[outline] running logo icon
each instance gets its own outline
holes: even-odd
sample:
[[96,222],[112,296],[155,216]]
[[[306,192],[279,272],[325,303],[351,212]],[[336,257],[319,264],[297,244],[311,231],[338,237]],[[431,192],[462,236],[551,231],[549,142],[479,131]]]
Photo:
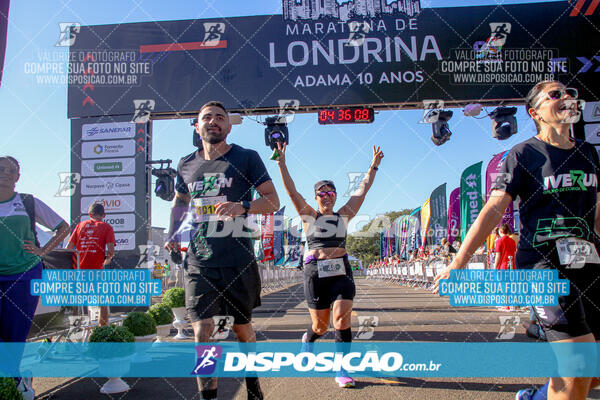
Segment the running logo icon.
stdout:
[[217,345],[213,346],[204,345],[196,346],[197,357],[196,366],[190,375],[210,375],[214,373],[217,364],[217,360],[221,358],[222,354],[222,347]]
[[348,173],[349,185],[347,190],[344,194],[344,197],[348,197],[351,196],[357,192],[366,174],[365,172],[350,172]]
[[502,48],[506,42],[507,38],[511,31],[511,23],[502,22],[500,23],[490,23],[491,33],[490,37],[484,42],[479,42],[475,43],[474,48],[477,52],[476,58],[481,59],[487,56],[499,56]]
[[296,99],[278,99],[279,109],[279,113],[277,118],[279,123],[285,123],[289,124],[294,120],[295,112],[299,109],[300,101]]
[[499,316],[501,328],[496,338],[498,340],[510,340],[514,338],[517,328],[520,324],[520,316]]
[[81,177],[79,173],[61,172],[59,175],[60,182],[58,190],[54,197],[70,197],[74,195],[77,187],[81,180]]
[[155,100],[133,100],[135,112],[133,118],[131,122],[136,124],[147,123],[149,120],[151,113],[155,107]]
[[217,340],[223,340],[227,339],[231,330],[233,324],[234,318],[231,316],[213,316],[214,325],[213,332],[210,338]]
[[348,23],[350,33],[345,46],[359,47],[363,45],[365,37],[371,30],[371,26],[366,22],[361,22],[353,21]]
[[355,339],[362,340],[367,340],[371,339],[374,335],[375,327],[377,327],[379,322],[378,316],[358,316],[359,328],[357,333]]
[[225,23],[204,23],[205,33],[204,39],[201,45],[208,47],[214,47],[220,44],[221,36],[225,31]]
[[426,124],[433,123],[437,122],[439,118],[439,113],[431,112],[433,110],[440,110],[444,109],[444,101],[440,99],[432,99],[428,100],[423,100],[423,111],[422,118],[417,122],[421,124]]
[[80,31],[81,26],[80,23],[59,23],[60,34],[59,39],[56,44],[55,47],[69,47],[73,45],[75,41],[77,35]]

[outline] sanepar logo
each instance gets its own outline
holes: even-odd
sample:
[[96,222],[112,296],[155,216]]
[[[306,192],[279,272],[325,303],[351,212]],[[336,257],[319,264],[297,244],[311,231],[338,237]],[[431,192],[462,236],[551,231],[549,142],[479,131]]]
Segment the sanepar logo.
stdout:
[[98,163],[94,163],[94,172],[120,172],[123,170],[123,166],[122,162],[103,162]]

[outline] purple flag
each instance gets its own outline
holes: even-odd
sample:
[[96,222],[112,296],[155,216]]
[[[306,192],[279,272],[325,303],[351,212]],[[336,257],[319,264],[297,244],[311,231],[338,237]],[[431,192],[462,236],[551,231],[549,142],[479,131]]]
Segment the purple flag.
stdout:
[[4,63],[5,53],[6,48],[7,34],[8,16],[10,0],[0,0],[0,82],[1,84]]
[[453,190],[450,195],[449,199],[448,216],[448,241],[451,245],[456,238],[460,236],[460,187]]
[[[501,167],[509,152],[508,150],[495,155],[491,160],[486,170],[486,183],[485,196],[487,202],[491,193],[491,188],[493,184],[496,180]],[[513,217],[514,213],[512,201],[507,208],[505,213],[502,218],[500,224],[506,223],[514,232],[514,221]]]

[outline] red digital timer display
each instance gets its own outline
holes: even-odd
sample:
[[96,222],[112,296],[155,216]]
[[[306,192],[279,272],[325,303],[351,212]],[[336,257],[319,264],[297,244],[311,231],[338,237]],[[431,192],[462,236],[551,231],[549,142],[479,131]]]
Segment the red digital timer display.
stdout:
[[332,109],[334,108],[320,110],[318,114],[318,122],[323,125],[330,124],[368,123],[372,123],[374,120],[374,112],[373,108],[357,107],[347,107],[349,108]]

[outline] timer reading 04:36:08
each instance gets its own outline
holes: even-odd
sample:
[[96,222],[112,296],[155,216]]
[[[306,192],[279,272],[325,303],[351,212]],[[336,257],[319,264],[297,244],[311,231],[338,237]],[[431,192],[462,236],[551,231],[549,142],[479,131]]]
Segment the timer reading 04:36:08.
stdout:
[[336,124],[359,123],[372,123],[374,120],[374,112],[373,108],[359,107],[346,107],[348,108],[330,109],[323,109],[318,112],[318,120],[319,124]]

